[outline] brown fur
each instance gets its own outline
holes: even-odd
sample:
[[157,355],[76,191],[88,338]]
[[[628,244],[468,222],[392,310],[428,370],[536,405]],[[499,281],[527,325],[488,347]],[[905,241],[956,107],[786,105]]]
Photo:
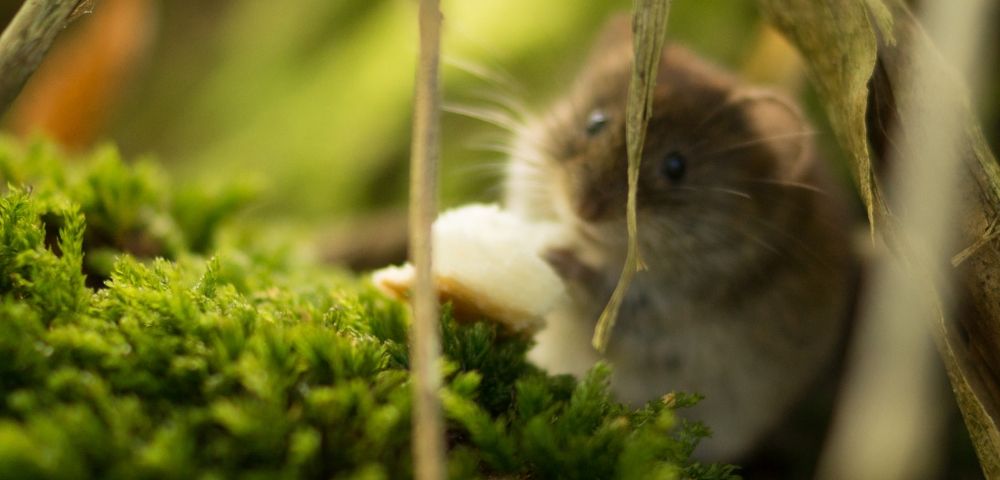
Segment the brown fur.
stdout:
[[[638,405],[673,390],[699,392],[707,397],[691,414],[704,420],[716,433],[698,452],[702,457],[732,461],[749,451],[782,418],[829,361],[845,329],[854,261],[848,248],[849,224],[843,195],[814,152],[809,125],[790,101],[774,93],[741,85],[737,79],[682,48],[667,45],[662,58],[640,174],[638,209],[640,250],[650,270],[638,274],[628,294],[606,358],[614,365],[613,387],[620,399]],[[622,268],[625,251],[626,159],[624,117],[631,56],[627,23],[620,19],[605,32],[574,86],[515,141],[516,154],[510,163],[506,192],[507,207],[526,217],[557,222],[564,226],[565,240],[553,247],[546,257],[563,275],[574,297],[573,304],[551,318],[532,357],[554,372],[583,373],[598,357],[588,343],[596,318],[606,302]],[[675,182],[662,175],[664,158],[675,151],[686,159],[684,177]],[[593,112],[602,112],[608,123],[595,134],[588,134],[587,123]]]

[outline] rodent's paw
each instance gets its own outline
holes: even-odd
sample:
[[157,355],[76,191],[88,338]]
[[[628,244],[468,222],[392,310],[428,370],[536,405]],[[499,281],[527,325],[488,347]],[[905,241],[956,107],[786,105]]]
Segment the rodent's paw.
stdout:
[[599,280],[600,276],[597,270],[583,262],[574,250],[565,247],[549,248],[543,252],[541,256],[556,272],[564,281],[586,285],[592,285]]

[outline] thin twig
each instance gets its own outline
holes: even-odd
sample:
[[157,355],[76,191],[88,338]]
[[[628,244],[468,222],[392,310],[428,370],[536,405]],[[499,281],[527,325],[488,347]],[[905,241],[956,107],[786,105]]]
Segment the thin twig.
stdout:
[[0,114],[6,112],[31,75],[37,68],[59,32],[79,13],[78,8],[84,5],[90,6],[92,2],[88,0],[26,0],[12,21],[0,36]]
[[416,279],[413,295],[413,318],[411,344],[411,368],[413,379],[414,408],[413,413],[413,445],[415,477],[420,480],[440,480],[445,476],[443,427],[439,392],[441,384],[438,362],[440,347],[437,297],[432,278],[432,260],[431,227],[436,211],[437,165],[439,154],[439,134],[440,100],[438,77],[441,17],[438,0],[421,0],[419,10],[420,38],[420,55],[416,81],[414,122],[411,154],[410,203],[410,256],[416,270]]

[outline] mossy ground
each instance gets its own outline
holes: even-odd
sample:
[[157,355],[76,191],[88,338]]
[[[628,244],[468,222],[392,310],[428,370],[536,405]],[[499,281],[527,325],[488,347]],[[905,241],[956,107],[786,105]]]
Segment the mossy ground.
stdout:
[[[5,185],[0,204],[0,478],[331,478],[402,478],[410,475],[410,398],[406,307],[374,292],[365,282],[248,235],[219,236],[221,223],[248,198],[243,188],[211,192],[175,189],[151,163],[124,164],[111,147],[71,161],[41,142],[25,147],[0,141],[0,181]],[[445,383],[442,395],[448,425],[449,473],[451,477],[578,478],[726,478],[734,473],[731,467],[693,463],[688,457],[706,429],[676,418],[672,410],[693,400],[683,395],[633,411],[613,401],[607,388],[608,368],[598,365],[584,381],[545,374],[526,362],[527,340],[506,335],[491,324],[456,325],[446,308],[442,316]]]

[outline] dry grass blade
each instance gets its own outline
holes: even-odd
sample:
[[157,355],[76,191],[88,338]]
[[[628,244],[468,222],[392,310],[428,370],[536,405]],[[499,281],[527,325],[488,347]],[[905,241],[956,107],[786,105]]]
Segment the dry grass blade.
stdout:
[[[910,213],[920,209],[912,205],[893,213],[878,187],[885,172],[897,172],[911,168],[889,168],[887,158],[902,164],[912,157],[905,152],[896,150],[903,140],[887,138],[887,133],[898,129],[928,135],[919,125],[920,115],[908,115],[899,97],[916,96],[921,104],[944,94],[957,103],[960,113],[950,119],[938,118],[930,134],[939,135],[938,125],[958,128],[962,167],[956,166],[968,182],[959,190],[960,206],[954,214],[964,250],[954,259],[969,307],[959,316],[948,316],[938,303],[934,318],[927,318],[954,393],[988,478],[1000,478],[1000,352],[1000,301],[1000,278],[995,273],[1000,263],[1000,249],[996,249],[997,214],[1000,209],[1000,168],[988,147],[963,86],[954,78],[956,58],[951,54],[920,55],[934,47],[902,0],[757,0],[765,16],[787,35],[802,53],[841,145],[851,154],[872,225],[891,248],[897,260],[914,276],[929,281],[939,280],[941,265],[929,265],[913,257],[914,248],[896,213]],[[940,82],[932,90],[914,93],[912,89],[913,65],[930,62],[928,69]],[[937,11],[970,7],[970,2],[931,2]],[[997,8],[995,4],[979,2],[974,8]],[[923,192],[923,199],[935,198],[935,189]],[[866,130],[865,113],[871,114],[874,122]],[[923,296],[937,301],[938,289]],[[990,15],[981,15],[967,22],[966,27]],[[872,90],[869,104],[866,99],[870,85]],[[873,150],[869,153],[866,133]],[[874,62],[877,48],[878,69]]]
[[900,117],[894,144],[902,146],[894,155],[896,164],[905,164],[892,179],[892,205],[900,206],[898,216],[882,228],[895,228],[901,234],[895,246],[904,263],[883,258],[875,268],[875,280],[860,324],[844,397],[822,467],[823,478],[911,478],[935,472],[934,460],[941,448],[936,444],[935,427],[943,421],[934,394],[934,380],[931,367],[931,344],[919,320],[932,324],[951,316],[953,271],[945,261],[958,239],[955,234],[962,189],[963,119],[965,107],[962,90],[949,71],[938,67],[939,57],[947,58],[957,71],[972,79],[974,59],[981,58],[982,34],[985,0],[927,4],[921,22],[940,40],[937,50],[928,41],[909,44],[912,60],[895,89]]
[[90,2],[78,0],[26,0],[12,21],[0,36],[0,114],[6,112],[23,87],[27,80],[37,68],[57,35],[67,24],[80,4]]
[[[868,12],[861,0],[829,0],[822,2],[811,0],[757,0],[765,17],[788,37],[798,48],[805,58],[810,79],[822,99],[833,129],[840,143],[852,158],[853,171],[874,232],[879,217],[873,206],[878,200],[880,193],[871,169],[871,158],[866,137],[865,120],[869,81],[876,62],[877,43]],[[875,17],[879,24],[889,24],[884,14]],[[870,4],[881,4],[880,0],[865,0]]]
[[639,169],[647,125],[651,116],[653,92],[655,87],[660,58],[665,39],[670,0],[635,0],[633,18],[633,40],[634,56],[628,94],[626,129],[628,164],[627,228],[628,238],[627,254],[622,274],[609,302],[599,318],[592,342],[595,348],[603,352],[606,348],[622,302],[635,273],[645,267],[638,249],[636,207],[636,198]]
[[441,382],[437,361],[440,349],[437,297],[432,277],[432,264],[431,226],[436,212],[437,168],[440,147],[439,143],[440,113],[439,71],[441,15],[438,0],[421,0],[419,8],[420,40],[420,55],[416,80],[415,104],[410,181],[409,241],[411,260],[417,271],[413,294],[413,321],[411,329],[411,368],[413,376],[414,411],[413,416],[413,445],[415,478],[422,480],[437,480],[445,477],[443,425],[439,393]]

